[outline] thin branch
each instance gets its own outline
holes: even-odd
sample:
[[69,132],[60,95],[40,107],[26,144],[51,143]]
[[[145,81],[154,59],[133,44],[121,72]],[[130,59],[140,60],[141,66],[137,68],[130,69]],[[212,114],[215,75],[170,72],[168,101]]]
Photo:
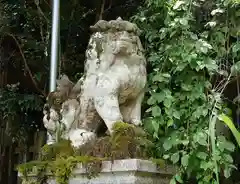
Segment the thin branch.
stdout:
[[[105,0],[101,0],[100,3],[102,4],[97,4],[96,11],[96,15],[95,22],[100,21],[98,20],[102,20],[105,6]],[[100,11],[99,9],[100,7]]]
[[35,86],[36,89],[45,97],[46,97],[46,95],[44,91],[43,91],[39,88],[37,83],[33,76],[33,75],[27,63],[26,59],[22,50],[19,43],[14,35],[13,35],[9,33],[5,33],[9,36],[12,37],[18,47],[20,53],[24,62],[25,67],[32,81]]
[[103,14],[112,8],[112,4],[113,4],[112,0],[110,0],[109,6],[104,10]]
[[99,20],[102,20],[103,18],[104,9],[105,5],[105,0],[102,0],[102,2],[99,16]]

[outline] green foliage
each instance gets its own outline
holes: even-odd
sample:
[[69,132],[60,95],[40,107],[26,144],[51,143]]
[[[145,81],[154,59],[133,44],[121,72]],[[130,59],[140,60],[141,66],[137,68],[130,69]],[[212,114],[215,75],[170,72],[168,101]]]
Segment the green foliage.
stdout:
[[155,137],[156,145],[155,157],[162,158],[180,166],[178,173],[172,178],[171,183],[185,183],[189,178],[194,176],[200,184],[219,183],[218,174],[224,170],[224,176],[228,178],[231,174],[231,170],[235,168],[231,154],[234,150],[234,144],[229,141],[227,137],[222,136],[215,134],[215,125],[218,126],[217,117],[226,111],[222,94],[226,86],[234,76],[239,73],[238,61],[240,60],[239,49],[239,16],[240,10],[238,1],[194,1],[183,0],[175,1],[145,0],[145,6],[140,8],[139,13],[132,18],[139,26],[143,31],[149,65],[152,69],[149,75],[148,82],[149,90],[147,96],[147,103],[149,108],[146,110],[144,126],[147,131]]
[[19,140],[20,142],[26,140],[27,131],[35,130],[35,131],[40,129],[39,124],[37,123],[35,118],[30,114],[34,112],[34,111],[37,112],[42,111],[43,101],[44,100],[37,95],[31,94],[24,94],[20,93],[18,88],[18,84],[13,84],[15,85],[7,85],[6,88],[2,88],[0,91],[0,113],[3,118],[3,122],[6,123],[4,126],[7,127],[7,133],[12,137],[13,141]]
[[58,184],[67,184],[70,177],[74,168],[80,163],[87,169],[87,173],[86,177],[90,178],[97,176],[101,169],[101,164],[103,160],[108,160],[112,161],[117,159],[136,158],[148,158],[152,156],[151,150],[154,144],[148,139],[148,135],[140,128],[126,123],[118,122],[113,128],[113,132],[112,136],[108,136],[99,138],[96,142],[93,147],[84,147],[80,149],[76,149],[71,146],[71,142],[67,140],[62,140],[52,145],[46,145],[42,147],[42,150],[40,155],[39,160],[26,163],[22,164],[17,167],[18,171],[23,174],[23,180],[29,184],[32,182],[30,175],[33,174],[37,175],[37,181],[42,181],[47,178],[50,171],[56,179]]

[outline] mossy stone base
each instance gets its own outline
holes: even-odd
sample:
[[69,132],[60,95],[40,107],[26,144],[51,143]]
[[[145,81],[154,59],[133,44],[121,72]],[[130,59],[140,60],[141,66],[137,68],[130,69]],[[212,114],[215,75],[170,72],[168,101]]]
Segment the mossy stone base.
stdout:
[[[102,169],[98,176],[88,179],[86,176],[86,169],[80,164],[74,169],[72,178],[71,176],[68,184],[169,184],[170,180],[174,173],[175,169],[172,167],[159,168],[156,164],[151,161],[138,159],[124,159],[122,160],[116,160],[112,163],[111,161],[103,161],[102,165]],[[47,182],[49,184],[57,184],[54,178],[49,174]]]

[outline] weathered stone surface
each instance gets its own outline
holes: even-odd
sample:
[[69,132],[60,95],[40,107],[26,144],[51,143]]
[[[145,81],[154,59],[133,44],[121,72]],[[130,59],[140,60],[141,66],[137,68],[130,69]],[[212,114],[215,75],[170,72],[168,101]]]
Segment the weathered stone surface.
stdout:
[[138,36],[140,31],[136,24],[131,23],[118,18],[117,20],[107,21],[100,21],[90,28],[95,32],[91,35],[86,53],[85,72],[83,77],[74,85],[65,75],[58,82],[58,90],[50,95],[48,101],[53,103],[48,104],[48,110],[44,110],[44,125],[54,138],[56,133],[60,129],[64,138],[71,140],[74,147],[80,147],[86,144],[93,143],[99,132],[99,128],[104,122],[110,134],[115,122],[121,121],[133,124],[137,126],[141,124],[141,105],[144,95],[147,75],[146,72],[146,61],[143,52],[143,48],[140,40]]
[[[102,165],[102,169],[101,173],[96,178],[88,179],[84,176],[86,172],[85,168],[80,165],[75,169],[73,173],[74,177],[70,177],[69,184],[168,184],[175,171],[173,167],[159,168],[152,162],[147,160],[131,159],[124,160],[116,160],[112,163],[109,161],[104,161]],[[48,184],[56,184],[54,178],[48,180]],[[47,177],[51,178],[51,174]]]

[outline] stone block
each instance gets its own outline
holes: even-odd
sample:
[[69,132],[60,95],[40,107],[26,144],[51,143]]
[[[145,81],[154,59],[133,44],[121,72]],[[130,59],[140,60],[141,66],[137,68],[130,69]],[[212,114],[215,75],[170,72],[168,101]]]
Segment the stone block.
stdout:
[[[147,160],[135,159],[126,159],[122,160],[116,160],[112,163],[111,161],[103,161],[102,166],[102,170],[97,177],[89,179],[86,176],[86,169],[80,163],[73,172],[73,176],[69,180],[69,184],[168,184],[175,171],[175,167],[166,166],[163,168],[159,168],[156,164],[151,161]],[[53,176],[49,174],[48,177],[48,184],[57,184]],[[35,176],[32,174],[28,176],[34,178]]]

